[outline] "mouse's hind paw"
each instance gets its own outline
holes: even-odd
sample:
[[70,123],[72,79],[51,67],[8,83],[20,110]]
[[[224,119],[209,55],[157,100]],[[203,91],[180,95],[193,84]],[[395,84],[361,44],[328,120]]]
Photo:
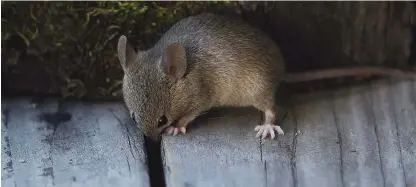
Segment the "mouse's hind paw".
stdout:
[[273,139],[275,138],[275,130],[278,134],[279,135],[283,135],[284,133],[280,126],[271,124],[262,124],[264,125],[260,125],[256,126],[254,130],[257,131],[256,138],[260,137],[261,135],[262,139],[265,139],[269,134],[270,136],[270,138]]

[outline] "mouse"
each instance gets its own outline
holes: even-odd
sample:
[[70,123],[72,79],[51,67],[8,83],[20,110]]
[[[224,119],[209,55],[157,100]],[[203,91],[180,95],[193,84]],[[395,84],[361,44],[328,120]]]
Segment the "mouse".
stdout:
[[169,135],[173,136],[186,133],[188,125],[203,112],[215,107],[253,107],[261,111],[264,119],[261,124],[254,124],[255,138],[272,139],[285,133],[276,121],[277,111],[275,93],[282,81],[289,82],[299,82],[346,76],[371,75],[381,75],[416,78],[415,74],[394,69],[371,67],[361,67],[333,69],[294,73],[285,73],[284,59],[277,44],[260,29],[252,26],[240,19],[228,17],[211,13],[202,13],[184,18],[172,25],[151,48],[146,50],[135,50],[125,35],[121,35],[118,41],[117,52],[121,67],[124,73],[122,87],[123,99],[131,117],[145,136],[153,140],[160,140],[162,135]]

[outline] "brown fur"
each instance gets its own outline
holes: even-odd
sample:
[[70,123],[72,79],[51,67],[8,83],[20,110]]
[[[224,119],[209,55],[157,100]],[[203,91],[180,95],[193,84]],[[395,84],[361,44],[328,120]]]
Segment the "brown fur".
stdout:
[[[146,51],[140,51],[135,55],[122,53],[131,47],[125,38],[119,42],[119,57],[125,72],[123,83],[123,94],[126,105],[136,119],[140,121],[139,126],[147,136],[156,138],[167,125],[175,123],[179,126],[185,126],[200,113],[213,107],[224,106],[253,106],[263,111],[274,108],[274,93],[280,77],[284,71],[283,59],[277,45],[267,36],[263,32],[244,23],[242,21],[209,14],[203,14],[189,17],[178,22],[169,30],[165,34],[154,47]],[[163,55],[169,53],[168,45],[178,42],[184,47],[186,56],[186,72],[183,77],[173,78],[163,71],[163,67],[158,63],[164,63]],[[167,116],[169,123],[161,128],[157,128],[157,120],[162,114]],[[134,57],[126,60],[124,65],[122,59],[129,55]]]
[[[170,125],[185,127],[200,113],[213,107],[228,106],[252,106],[264,112],[266,123],[275,123],[276,109],[274,95],[280,81],[296,82],[344,76],[374,74],[399,76],[404,74],[397,70],[375,68],[342,70],[342,69],[292,74],[285,74],[284,61],[277,45],[266,35],[260,30],[252,27],[239,20],[205,13],[199,15],[186,18],[173,25],[162,37],[155,46],[148,50],[135,52],[128,42],[125,36],[120,37],[118,47],[118,55],[125,74],[123,80],[123,95],[126,105],[144,133],[152,139],[158,139],[161,132]],[[162,115],[166,115],[168,123],[158,128],[158,121]],[[410,78],[416,75],[405,74]]]

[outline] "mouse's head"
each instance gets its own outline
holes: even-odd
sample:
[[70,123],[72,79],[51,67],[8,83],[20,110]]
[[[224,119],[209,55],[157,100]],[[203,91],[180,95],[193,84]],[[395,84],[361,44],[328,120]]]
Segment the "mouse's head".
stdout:
[[118,56],[124,73],[123,84],[123,97],[132,118],[136,123],[139,129],[148,137],[154,140],[159,140],[163,130],[173,122],[176,114],[172,114],[172,108],[171,95],[171,88],[176,82],[184,76],[186,68],[185,50],[181,44],[177,43],[172,43],[160,52],[150,51],[140,51],[136,52],[128,42],[126,36],[120,36],[118,44]]

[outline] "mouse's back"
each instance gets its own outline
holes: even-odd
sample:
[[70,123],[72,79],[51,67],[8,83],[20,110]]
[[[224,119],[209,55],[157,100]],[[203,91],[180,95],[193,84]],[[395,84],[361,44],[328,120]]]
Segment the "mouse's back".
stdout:
[[[152,49],[158,53],[154,56],[160,56],[165,48],[171,43],[178,42],[182,44],[186,52],[187,76],[184,85],[191,87],[195,85],[192,90],[200,90],[201,93],[207,93],[209,89],[211,94],[209,97],[217,100],[210,105],[224,104],[237,105],[247,97],[252,98],[257,97],[258,90],[271,89],[277,86],[278,81],[284,72],[284,63],[279,49],[275,42],[261,30],[250,25],[237,18],[221,16],[208,13],[204,13],[183,19],[175,24],[166,32]],[[172,94],[180,97],[185,97],[179,93],[185,92],[179,89],[177,92]]]
[[[204,63],[208,62],[211,66],[216,64],[221,68],[252,68],[256,69],[261,68],[274,69],[274,73],[284,72],[283,60],[279,49],[272,39],[259,29],[251,26],[239,19],[232,17],[228,17],[216,15],[209,13],[204,13],[183,19],[171,27],[153,48],[163,49],[171,43],[179,41],[184,47],[186,51],[188,63],[191,68],[194,63]],[[157,50],[159,53],[163,50]]]

